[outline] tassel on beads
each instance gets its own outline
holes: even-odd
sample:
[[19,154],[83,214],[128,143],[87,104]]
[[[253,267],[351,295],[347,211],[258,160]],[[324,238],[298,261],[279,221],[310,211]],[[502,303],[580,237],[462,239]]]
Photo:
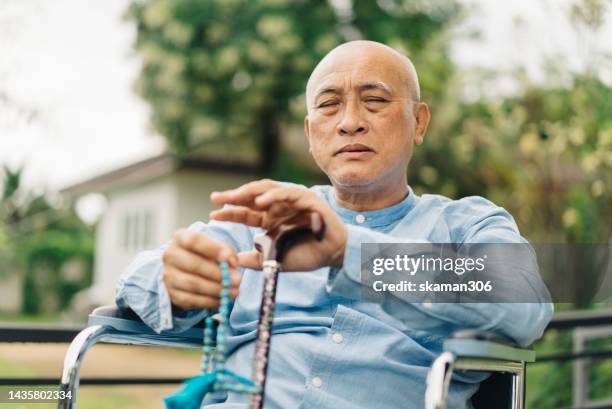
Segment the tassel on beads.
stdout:
[[206,394],[213,390],[213,386],[216,380],[217,376],[216,372],[212,372],[208,373],[204,373],[195,377],[191,378],[184,382],[182,389],[164,399],[166,409],[200,409],[203,400]]

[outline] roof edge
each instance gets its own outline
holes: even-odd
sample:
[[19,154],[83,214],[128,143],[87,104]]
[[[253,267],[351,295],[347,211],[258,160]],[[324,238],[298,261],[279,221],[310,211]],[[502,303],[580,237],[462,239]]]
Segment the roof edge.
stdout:
[[163,154],[148,158],[93,177],[84,181],[71,185],[60,190],[60,195],[77,196],[94,192],[102,192],[130,184],[152,179],[174,172],[181,169],[222,171],[234,173],[260,173],[260,167],[252,163],[240,161],[227,161],[203,157],[193,156],[178,157],[170,153]]

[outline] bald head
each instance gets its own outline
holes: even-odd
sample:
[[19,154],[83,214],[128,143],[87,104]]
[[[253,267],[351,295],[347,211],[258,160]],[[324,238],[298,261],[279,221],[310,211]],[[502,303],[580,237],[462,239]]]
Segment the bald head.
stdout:
[[358,40],[341,44],[329,52],[317,65],[309,78],[306,89],[306,97],[309,110],[320,88],[329,77],[335,73],[362,70],[371,73],[374,83],[376,75],[382,72],[393,78],[394,86],[402,88],[395,91],[406,96],[415,102],[420,100],[420,90],[417,73],[413,64],[408,58],[389,46],[374,41]]

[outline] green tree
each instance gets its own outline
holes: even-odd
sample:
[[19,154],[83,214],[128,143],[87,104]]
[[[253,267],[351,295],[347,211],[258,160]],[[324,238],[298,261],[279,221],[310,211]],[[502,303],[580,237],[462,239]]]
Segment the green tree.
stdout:
[[127,14],[137,25],[137,48],[144,64],[135,89],[152,105],[152,126],[167,139],[172,150],[180,154],[191,151],[201,145],[221,140],[233,151],[258,149],[264,170],[269,170],[278,155],[280,126],[297,117],[301,122],[304,112],[304,88],[309,74],[320,59],[332,48],[345,40],[359,37],[384,42],[400,49],[413,58],[417,66],[427,65],[422,79],[427,96],[439,92],[452,68],[438,34],[460,11],[454,1],[417,2],[411,1],[394,1],[380,2],[356,0],[350,9],[337,9],[328,0],[192,0],[154,0],[133,2]]
[[[60,310],[68,306],[73,295],[78,291],[89,286],[92,280],[93,248],[94,248],[93,229],[81,221],[72,208],[65,208],[53,206],[44,195],[31,192],[22,186],[21,179],[23,169],[13,170],[5,166],[0,176],[3,192],[0,203],[0,277],[10,274],[23,274],[24,279],[22,312],[37,313],[50,310]],[[67,277],[61,273],[67,262],[80,260],[84,275],[78,277]]]

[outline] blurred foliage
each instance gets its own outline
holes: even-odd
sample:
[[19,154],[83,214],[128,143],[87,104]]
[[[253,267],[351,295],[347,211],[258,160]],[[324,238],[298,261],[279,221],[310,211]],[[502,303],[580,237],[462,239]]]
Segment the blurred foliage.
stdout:
[[[572,406],[572,362],[565,361],[541,363],[537,363],[527,365],[527,386],[526,407],[532,409],[567,408]],[[538,356],[568,353],[572,353],[572,333],[567,331],[554,331],[547,332],[544,338],[537,342],[534,346]]]
[[137,48],[142,59],[143,67],[135,88],[152,106],[152,126],[167,139],[174,152],[185,153],[218,137],[232,143],[249,144],[261,151],[264,167],[269,168],[278,155],[278,125],[294,119],[303,120],[305,84],[310,73],[320,59],[333,47],[350,38],[361,37],[388,43],[411,56],[417,66],[427,66],[422,79],[429,93],[438,92],[450,74],[451,66],[446,53],[426,45],[436,41],[436,35],[460,10],[453,1],[416,2],[412,1],[389,1],[379,2],[356,0],[350,10],[335,9],[327,0],[192,0],[133,1],[126,15],[137,25]]
[[[446,84],[446,94],[433,105],[433,119],[426,143],[416,151],[410,180],[418,191],[438,192],[451,197],[481,195],[506,208],[514,215],[522,233],[533,242],[609,243],[612,238],[612,88],[599,79],[598,72],[612,69],[610,58],[593,49],[585,52],[586,66],[583,73],[574,73],[556,64],[543,64],[550,82],[546,84],[533,84],[521,69],[515,71],[515,79],[521,89],[517,96],[496,99],[484,97],[485,90],[480,90],[481,97],[469,103],[462,93],[466,86],[461,76],[454,76]],[[585,32],[594,37],[603,26],[605,13],[612,3],[608,0],[577,0],[572,3],[569,17],[576,32]],[[495,83],[498,73],[489,73],[489,78],[481,78],[481,87]]]
[[5,166],[0,177],[3,195],[0,199],[0,267],[0,277],[5,277],[10,274],[21,274],[23,278],[23,298],[22,313],[34,313],[59,311],[68,306],[73,295],[80,290],[89,286],[92,281],[93,246],[93,228],[83,223],[72,209],[59,208],[52,206],[44,195],[24,190],[21,185],[21,177],[23,169],[13,170]]
[[[470,104],[457,104],[445,122],[446,132],[430,132],[425,144],[417,150],[411,168],[411,181],[419,191],[439,192],[452,197],[482,195],[507,208],[515,217],[523,233],[534,241],[585,243],[608,242],[612,235],[612,89],[595,78],[576,76],[572,85],[567,88],[544,88],[526,83],[524,95],[499,101],[484,100]],[[444,111],[444,105],[436,108]]]
[[[527,365],[527,385],[526,408],[534,409],[571,408],[572,402],[573,360],[544,362],[536,360],[536,362]],[[587,359],[587,372],[589,387],[589,400],[603,400],[612,398],[612,360],[605,357]],[[537,357],[556,355],[571,354],[575,352],[573,344],[573,331],[563,330],[552,330],[547,332],[543,338],[535,343],[534,348],[537,352]],[[612,336],[605,337],[590,340],[586,345],[585,352],[600,352],[609,350],[612,346]]]

